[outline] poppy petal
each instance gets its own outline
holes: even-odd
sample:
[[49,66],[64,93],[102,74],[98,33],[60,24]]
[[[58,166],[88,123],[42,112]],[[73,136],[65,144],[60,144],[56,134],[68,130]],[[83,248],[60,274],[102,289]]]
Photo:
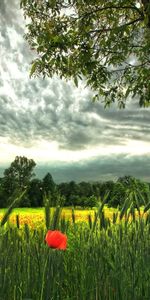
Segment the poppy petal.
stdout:
[[65,250],[67,246],[67,236],[59,231],[57,230],[51,231],[53,230],[49,230],[46,235],[45,240],[48,246],[52,248]]

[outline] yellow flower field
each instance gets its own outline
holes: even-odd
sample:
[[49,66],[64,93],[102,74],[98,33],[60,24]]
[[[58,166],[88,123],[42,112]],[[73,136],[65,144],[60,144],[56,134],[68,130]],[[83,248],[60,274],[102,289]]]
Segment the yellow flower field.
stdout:
[[[9,219],[10,222],[15,224],[16,222],[16,218],[17,214],[19,216],[19,220],[20,226],[26,223],[31,227],[44,226],[45,222],[45,213],[44,208],[17,208],[15,209],[14,209]],[[88,220],[88,216],[89,214],[93,218],[97,208],[93,209],[76,209],[74,210],[75,218],[76,222],[87,222]],[[117,209],[113,208],[108,208],[106,205],[104,208],[104,213],[106,218],[109,218],[110,221],[112,221],[114,212],[115,213],[117,213]],[[62,211],[61,216],[65,218],[67,220],[72,220],[72,208],[63,208]],[[0,209],[0,221],[6,211],[6,209]],[[54,208],[52,208],[52,213],[54,212]],[[136,213],[136,217],[138,215],[137,211]]]

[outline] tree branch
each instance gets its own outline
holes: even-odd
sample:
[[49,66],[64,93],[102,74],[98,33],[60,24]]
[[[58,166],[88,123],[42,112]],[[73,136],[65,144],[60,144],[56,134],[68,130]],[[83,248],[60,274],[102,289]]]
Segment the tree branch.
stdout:
[[140,68],[146,65],[148,65],[146,64],[150,62],[147,61],[143,63],[138,65],[132,65],[128,63],[125,63],[129,66],[127,67],[122,68],[113,70],[110,71],[111,73],[120,72],[131,69],[132,68]]
[[142,4],[143,4],[144,12],[146,16],[148,21],[147,22],[147,27],[150,28],[150,13],[149,9],[150,5],[150,0],[141,0]]
[[102,12],[106,10],[115,9],[117,10],[118,8],[118,10],[127,9],[135,10],[136,11],[140,14],[142,18],[144,18],[144,14],[143,13],[138,7],[134,6],[115,6],[111,5],[113,6],[107,6],[100,8],[100,7],[94,10],[81,15],[77,18],[76,19],[76,20],[80,19],[85,18],[88,16],[97,12]]
[[136,19],[129,22],[121,25],[117,27],[113,28],[107,28],[97,29],[89,31],[89,33],[94,33],[97,32],[95,33],[103,32],[107,32],[111,31],[116,28],[118,29],[123,27],[133,25],[135,23],[136,23],[140,21],[144,21],[143,20],[142,16],[141,18]]

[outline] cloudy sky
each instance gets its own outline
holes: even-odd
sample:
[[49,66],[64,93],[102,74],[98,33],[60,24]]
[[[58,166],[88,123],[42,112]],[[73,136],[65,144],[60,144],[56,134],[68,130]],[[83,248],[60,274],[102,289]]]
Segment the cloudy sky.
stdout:
[[80,83],[77,89],[72,82],[66,82],[57,78],[49,79],[36,78],[30,79],[29,74],[32,59],[35,57],[35,53],[29,49],[28,45],[24,38],[25,26],[22,12],[19,7],[19,0],[8,1],[6,0],[0,0],[0,53],[1,57],[0,64],[0,176],[2,176],[4,168],[8,167],[17,155],[34,159],[37,165],[36,170],[37,176],[42,177],[49,171],[53,176],[56,182],[74,180],[78,181],[87,180],[108,180],[112,179],[116,180],[119,176],[130,175],[146,180],[150,181],[150,109],[140,109],[136,101],[129,101],[125,110],[119,110],[115,105],[109,109],[104,109],[100,102],[92,103],[92,93],[89,89],[85,88],[84,83]]

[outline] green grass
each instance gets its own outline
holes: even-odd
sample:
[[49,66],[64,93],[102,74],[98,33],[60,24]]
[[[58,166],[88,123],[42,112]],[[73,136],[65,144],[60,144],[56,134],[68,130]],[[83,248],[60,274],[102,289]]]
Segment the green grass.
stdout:
[[[103,211],[100,206],[99,215],[87,223],[76,223],[76,217],[71,224],[68,220],[58,218],[58,214],[55,213],[53,217],[49,213],[49,209],[47,206],[46,211],[47,216],[45,220],[48,228],[53,229],[57,228],[68,235],[68,246],[66,252],[48,248],[44,241],[47,230],[46,227],[36,228],[29,228],[27,224],[21,228],[16,224],[12,225],[6,224],[0,228],[0,300],[23,300],[27,299],[38,300],[125,300],[150,300],[150,217],[133,219],[132,223],[129,223],[127,219],[116,224],[115,217],[113,224],[106,218]],[[21,209],[21,211],[25,212],[27,209]]]
[[[36,213],[40,213],[44,211],[44,206],[43,208],[39,207],[40,208],[15,208],[13,211],[14,214],[26,213],[29,214]],[[0,208],[0,214],[4,214],[7,210],[7,208]]]

